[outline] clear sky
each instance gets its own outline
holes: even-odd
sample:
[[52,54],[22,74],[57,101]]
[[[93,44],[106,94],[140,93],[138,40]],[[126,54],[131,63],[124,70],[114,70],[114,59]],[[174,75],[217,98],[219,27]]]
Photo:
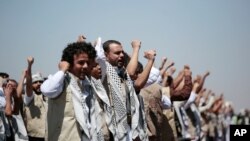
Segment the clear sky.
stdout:
[[27,65],[26,57],[30,56],[34,56],[35,60],[33,67],[33,73],[38,71],[43,73],[44,76],[55,73],[58,70],[57,65],[60,59],[62,51],[68,43],[76,41],[78,35],[83,34],[87,37],[87,41],[94,41],[98,36],[102,37],[103,41],[110,39],[118,40],[123,44],[124,50],[131,54],[132,50],[130,44],[133,39],[138,39],[142,41],[142,45],[139,60],[145,65],[146,61],[143,57],[143,50],[155,49],[157,51],[156,66],[159,66],[161,58],[165,56],[170,60],[174,61],[178,72],[185,64],[189,64],[192,70],[194,76],[201,74],[208,70],[211,72],[205,84],[205,88],[213,90],[217,95],[224,93],[225,99],[232,101],[237,112],[241,108],[250,108],[250,85],[249,81],[250,77],[250,65],[249,61],[250,45],[250,0],[171,0],[146,1],[142,0],[133,1],[131,0],[122,1],[114,0],[96,1],[73,0],[69,1],[57,0],[45,0],[41,1],[27,0],[23,1],[17,0],[0,0],[0,71],[9,73],[12,78],[19,79],[22,71]]

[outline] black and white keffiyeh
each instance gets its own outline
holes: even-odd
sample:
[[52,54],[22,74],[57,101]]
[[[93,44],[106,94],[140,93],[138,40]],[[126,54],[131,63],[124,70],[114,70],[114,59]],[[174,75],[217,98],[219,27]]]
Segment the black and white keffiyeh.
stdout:
[[121,80],[118,75],[113,66],[107,62],[106,63],[106,73],[108,78],[108,82],[110,87],[110,93],[112,98],[112,102],[114,113],[116,128],[116,133],[119,141],[128,139],[128,136],[131,136],[129,140],[135,139],[139,134],[139,133],[136,129],[138,125],[139,119],[139,102],[134,89],[133,86],[132,82],[129,76],[127,74],[127,81],[125,81],[129,91],[130,102],[131,106],[131,115],[132,119],[131,129],[129,129],[129,126],[127,122],[127,115],[126,102],[124,102],[122,95],[122,87]]
[[[100,111],[100,107],[98,102],[95,97],[93,87],[91,86],[91,82],[86,78],[84,82],[82,82],[82,85],[79,84],[77,79],[73,74],[69,73],[68,72],[69,84],[70,88],[72,92],[72,100],[75,113],[76,119],[84,133],[82,136],[82,140],[87,140],[91,141],[93,140],[100,141],[104,141],[104,139],[103,135],[101,131],[101,127],[98,126],[101,125],[97,123],[99,122],[97,119],[98,115],[98,111]],[[82,91],[81,87],[82,88],[84,89]]]

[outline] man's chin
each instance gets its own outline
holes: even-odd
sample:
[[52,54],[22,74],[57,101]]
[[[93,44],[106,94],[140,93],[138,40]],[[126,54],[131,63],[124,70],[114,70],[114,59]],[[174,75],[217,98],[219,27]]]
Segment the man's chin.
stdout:
[[117,67],[119,68],[123,67],[124,63],[122,62],[118,62]]
[[79,78],[80,80],[84,80],[85,79],[85,75],[81,75]]
[[34,92],[38,95],[41,95],[43,93],[39,90]]

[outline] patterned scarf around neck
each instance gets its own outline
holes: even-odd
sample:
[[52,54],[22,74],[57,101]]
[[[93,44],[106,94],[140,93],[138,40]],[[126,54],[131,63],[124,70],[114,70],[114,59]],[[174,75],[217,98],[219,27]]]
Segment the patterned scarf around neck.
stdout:
[[[108,82],[110,87],[110,93],[112,98],[112,102],[114,113],[115,118],[114,121],[116,128],[116,133],[119,141],[122,140],[126,140],[129,133],[128,129],[127,116],[126,102],[124,102],[122,95],[122,86],[120,78],[117,73],[115,69],[112,65],[107,62],[106,61]],[[131,115],[132,119],[131,130],[132,136],[130,140],[135,139],[139,134],[139,133],[136,129],[138,125],[139,119],[139,102],[134,89],[133,86],[132,82],[129,76],[127,75],[126,74],[127,80],[125,82],[129,90],[130,101],[131,107]]]
[[[73,74],[69,73],[68,72],[69,84],[70,88],[72,92],[72,100],[75,113],[76,119],[79,124],[81,128],[81,130],[83,130],[85,134],[82,135],[82,140],[90,140],[88,141],[94,140],[99,141],[103,141],[104,139],[103,135],[97,123],[98,123],[97,118],[96,118],[98,114],[99,113],[95,112],[99,110],[98,103],[95,96],[94,97],[94,92],[91,86],[91,83],[87,77],[86,76],[85,81],[87,85],[83,86],[79,86],[78,82],[77,84],[77,79]],[[85,90],[82,91],[81,87]]]

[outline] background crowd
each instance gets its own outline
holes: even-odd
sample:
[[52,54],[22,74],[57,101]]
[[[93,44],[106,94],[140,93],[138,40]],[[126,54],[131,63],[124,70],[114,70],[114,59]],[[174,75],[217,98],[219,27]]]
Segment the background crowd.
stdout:
[[27,57],[27,67],[20,71],[20,81],[15,80],[5,72],[0,72],[0,109],[0,140],[31,140],[29,141],[45,140],[53,141],[60,140],[112,140],[124,140],[128,141],[133,140],[137,141],[142,140],[158,141],[191,140],[222,140],[220,141],[229,140],[229,125],[249,125],[250,112],[248,108],[242,109],[238,114],[234,112],[233,103],[227,100],[224,94],[216,94],[212,88],[207,88],[205,84],[208,77],[212,77],[209,71],[199,74],[192,74],[192,66],[185,65],[182,70],[176,70],[175,65],[176,62],[170,61],[163,55],[160,66],[155,66],[155,58],[160,50],[148,50],[144,51],[144,57],[148,63],[142,64],[138,58],[140,50],[144,48],[141,40],[134,40],[131,42],[132,52],[131,54],[125,51],[121,42],[114,40],[108,40],[103,42],[100,37],[91,43],[87,40],[85,36],[80,35],[76,41],[68,44],[62,53],[61,59],[58,65],[58,70],[55,74],[47,76],[43,76],[41,72],[36,73],[32,72],[32,66],[35,61],[34,57]]

